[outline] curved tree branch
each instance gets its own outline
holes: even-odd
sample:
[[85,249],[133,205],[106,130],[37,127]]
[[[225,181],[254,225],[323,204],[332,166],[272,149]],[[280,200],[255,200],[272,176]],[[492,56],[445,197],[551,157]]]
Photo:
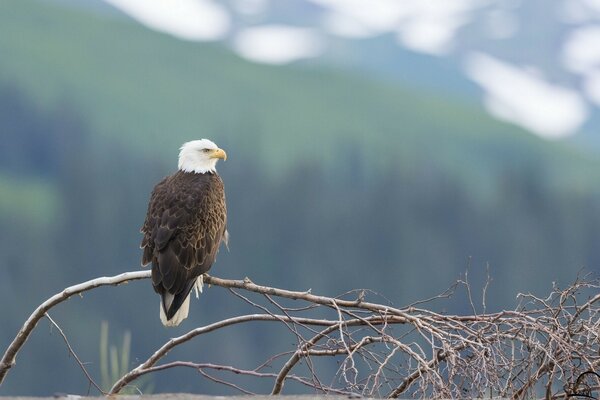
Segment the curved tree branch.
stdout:
[[0,362],[0,385],[1,385],[7,373],[16,363],[16,355],[24,344],[39,321],[50,309],[75,295],[101,286],[114,285],[119,285],[134,280],[145,279],[150,277],[150,271],[137,271],[124,273],[111,277],[101,277],[68,287],[46,300],[31,314],[5,352]]
[[280,394],[286,377],[294,366],[295,366],[304,354],[321,339],[338,328],[339,323],[336,323],[326,328],[320,332],[305,344],[298,349],[293,355],[286,363],[280,371],[277,376],[274,386],[272,390],[271,395],[276,395]]
[[336,307],[345,308],[359,308],[379,313],[390,314],[400,317],[405,318],[407,322],[415,322],[416,318],[403,310],[389,306],[373,303],[363,301],[362,296],[355,300],[346,300],[325,296],[314,295],[309,291],[303,292],[293,291],[258,285],[254,283],[247,278],[243,280],[229,280],[206,275],[203,283],[229,288],[243,289],[252,292],[297,300],[303,300],[312,303],[334,308]]
[[[188,341],[196,336],[229,326],[245,322],[254,321],[290,321],[289,317],[278,315],[250,314],[226,319],[212,324],[194,329],[183,335],[169,340],[150,357],[146,361],[135,368],[125,375],[115,383],[108,394],[116,394],[132,381],[145,374],[153,371],[152,367],[173,348],[178,345]],[[331,325],[331,322],[327,320],[321,320],[302,318],[302,323],[314,325]]]

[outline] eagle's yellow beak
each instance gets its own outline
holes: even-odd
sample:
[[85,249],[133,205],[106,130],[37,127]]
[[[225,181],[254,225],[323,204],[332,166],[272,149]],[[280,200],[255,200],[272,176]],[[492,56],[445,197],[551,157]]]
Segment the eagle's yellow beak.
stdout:
[[214,150],[213,155],[212,153],[211,158],[216,158],[225,160],[227,159],[227,155],[225,151],[219,148],[219,149]]

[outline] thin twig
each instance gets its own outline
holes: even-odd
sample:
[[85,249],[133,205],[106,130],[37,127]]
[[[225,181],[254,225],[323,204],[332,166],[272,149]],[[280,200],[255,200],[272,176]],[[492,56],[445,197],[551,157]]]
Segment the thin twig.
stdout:
[[46,313],[45,316],[52,324],[58,331],[62,337],[67,347],[69,352],[75,359],[88,380],[101,394],[106,395],[107,393],[103,391],[100,387],[94,380],[89,373],[73,349],[63,331],[57,323],[52,319],[48,313]]

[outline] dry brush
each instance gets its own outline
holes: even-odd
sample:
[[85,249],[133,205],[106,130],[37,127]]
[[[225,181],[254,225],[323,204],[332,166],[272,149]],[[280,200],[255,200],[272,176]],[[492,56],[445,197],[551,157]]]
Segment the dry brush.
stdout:
[[[369,291],[352,291],[336,298],[258,285],[249,280],[230,280],[207,276],[204,283],[229,290],[233,296],[247,303],[253,312],[195,328],[183,335],[169,340],[139,365],[120,378],[106,394],[114,394],[134,385],[141,376],[173,368],[192,368],[205,378],[248,394],[253,393],[233,379],[224,379],[222,373],[272,380],[271,394],[284,393],[284,383],[292,381],[306,386],[308,391],[376,397],[457,398],[494,396],[517,398],[563,398],[575,396],[595,396],[600,385],[598,370],[600,362],[600,294],[585,297],[585,293],[600,293],[599,283],[589,279],[578,279],[566,289],[554,287],[546,298],[520,294],[520,302],[514,310],[491,313],[478,313],[472,303],[472,315],[452,315],[433,311],[427,307],[432,301],[448,298],[461,286],[471,300],[471,288],[466,280],[460,280],[447,291],[432,298],[400,308],[369,301]],[[163,361],[168,352],[193,340],[200,340],[203,334],[251,322],[265,322],[283,325],[296,342],[296,346],[283,353],[264,355],[266,361],[252,369],[206,362]],[[48,314],[49,310],[74,295],[100,286],[115,285],[149,277],[149,272],[142,271],[95,279],[64,289],[41,304],[26,321],[0,360],[0,385],[15,363],[18,353],[39,321],[46,317],[56,327],[90,383],[102,392],[74,352],[57,324]],[[325,378],[319,369],[323,358],[335,360],[335,376]],[[295,300],[300,304],[291,308],[287,299]]]

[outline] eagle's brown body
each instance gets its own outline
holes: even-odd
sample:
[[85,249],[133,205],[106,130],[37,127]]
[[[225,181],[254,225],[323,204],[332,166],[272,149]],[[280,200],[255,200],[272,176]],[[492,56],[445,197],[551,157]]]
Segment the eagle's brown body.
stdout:
[[157,184],[152,192],[146,218],[141,231],[144,235],[141,245],[143,250],[142,265],[152,264],[152,282],[155,291],[161,295],[163,308],[167,321],[172,318],[189,295],[198,277],[208,271],[215,260],[221,241],[225,239],[226,225],[226,206],[223,182],[216,172],[199,173],[178,171]]

